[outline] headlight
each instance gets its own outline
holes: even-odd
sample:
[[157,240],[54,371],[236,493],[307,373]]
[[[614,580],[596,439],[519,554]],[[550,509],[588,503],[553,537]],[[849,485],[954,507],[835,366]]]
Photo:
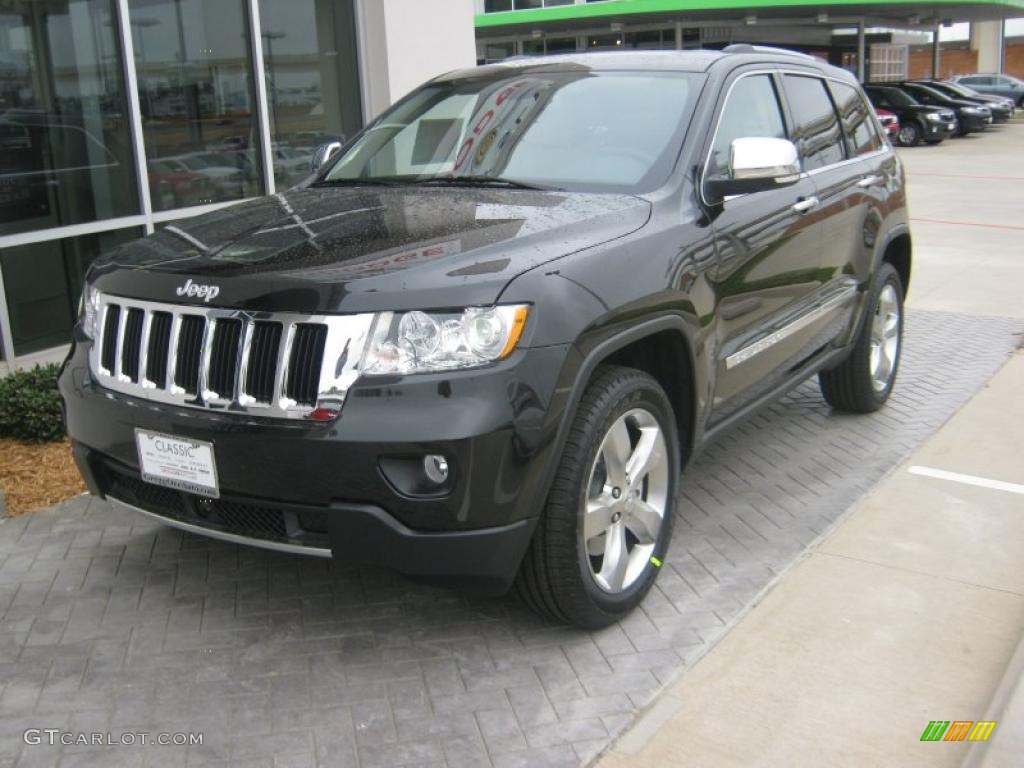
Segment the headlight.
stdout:
[[932,112],[925,115],[926,120],[934,122],[939,122],[941,119],[940,114]]
[[983,110],[977,107],[963,107],[961,110],[963,113],[975,115],[976,114],[982,114]]
[[95,338],[96,334],[100,302],[100,292],[95,288],[86,284],[79,302],[79,320],[83,331],[90,339]]
[[404,313],[384,312],[377,315],[361,368],[363,375],[387,375],[420,373],[477,367],[505,358],[513,351],[521,336],[528,314],[528,307],[524,305],[505,305],[487,308],[472,307],[456,313],[441,313],[414,311]]

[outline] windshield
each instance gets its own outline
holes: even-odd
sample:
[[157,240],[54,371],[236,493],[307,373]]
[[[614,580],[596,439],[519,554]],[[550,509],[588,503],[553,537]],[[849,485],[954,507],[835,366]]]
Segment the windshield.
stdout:
[[903,91],[892,87],[885,87],[878,90],[886,99],[889,103],[895,106],[902,107],[912,106],[918,103],[915,99]]
[[584,68],[569,72],[519,72],[503,76],[476,77],[426,85],[374,122],[322,177],[322,183],[366,181],[408,183],[502,180],[522,185],[577,191],[649,191],[663,184],[672,170],[703,76],[685,73],[599,72]]

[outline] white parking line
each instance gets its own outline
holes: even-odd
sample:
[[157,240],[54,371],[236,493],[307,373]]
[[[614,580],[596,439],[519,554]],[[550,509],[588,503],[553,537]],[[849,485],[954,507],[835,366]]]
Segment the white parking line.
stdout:
[[957,473],[923,466],[911,466],[908,471],[912,474],[931,477],[969,485],[1004,491],[1024,495],[1024,485],[970,475]]

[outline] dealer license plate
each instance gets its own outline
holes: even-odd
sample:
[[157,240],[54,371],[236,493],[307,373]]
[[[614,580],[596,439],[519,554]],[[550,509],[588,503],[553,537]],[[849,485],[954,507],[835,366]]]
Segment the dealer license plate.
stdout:
[[180,438],[136,428],[135,432],[141,477],[147,482],[208,497],[219,498],[219,489],[212,443],[197,440]]

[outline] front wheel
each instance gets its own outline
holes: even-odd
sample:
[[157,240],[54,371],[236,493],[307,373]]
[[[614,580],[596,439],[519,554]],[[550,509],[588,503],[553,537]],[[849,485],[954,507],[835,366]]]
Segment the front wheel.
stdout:
[[819,374],[819,383],[825,400],[837,410],[859,413],[868,413],[880,409],[891,393],[898,369],[902,348],[903,316],[903,287],[899,274],[891,264],[884,262],[878,268],[867,298],[865,313],[859,333],[850,356],[837,367]]
[[914,146],[920,142],[922,136],[922,132],[920,128],[916,123],[909,122],[901,125],[897,138],[898,143],[904,147],[910,147]]
[[655,580],[669,543],[680,464],[679,443],[672,406],[658,382],[640,370],[614,366],[600,367],[579,404],[543,513],[516,580],[516,593],[530,608],[551,618],[591,629],[606,626],[627,615],[643,598]]

